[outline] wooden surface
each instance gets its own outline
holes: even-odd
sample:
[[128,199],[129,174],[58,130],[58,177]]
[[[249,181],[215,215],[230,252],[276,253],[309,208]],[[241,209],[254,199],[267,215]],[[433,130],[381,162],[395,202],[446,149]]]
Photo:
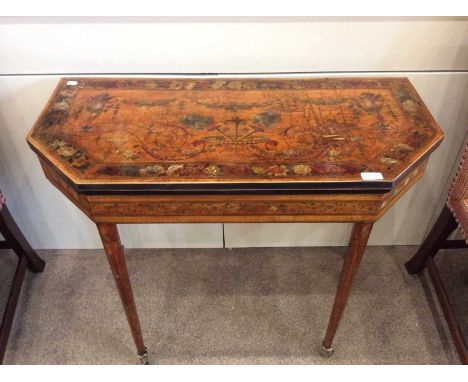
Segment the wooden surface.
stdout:
[[[28,138],[35,151],[60,171],[71,185],[81,191],[96,192],[141,190],[164,191],[191,190],[303,190],[325,189],[342,190],[359,189],[388,191],[405,175],[406,171],[422,161],[440,143],[443,134],[406,78],[342,79],[123,79],[77,78],[62,80]],[[361,172],[381,172],[383,181],[362,181]]]
[[[144,344],[116,223],[222,222],[355,222],[323,346],[330,349],[373,224],[423,175],[429,155],[442,140],[442,133],[407,79],[308,79],[167,80],[103,79],[63,79],[27,139],[37,153],[46,177],[89,217],[97,224],[139,354],[144,354]],[[381,172],[384,181],[363,181],[361,172]]]

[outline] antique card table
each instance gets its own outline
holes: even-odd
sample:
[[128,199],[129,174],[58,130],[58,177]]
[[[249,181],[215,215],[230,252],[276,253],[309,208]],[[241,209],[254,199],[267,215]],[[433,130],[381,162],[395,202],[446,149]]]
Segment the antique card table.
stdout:
[[62,79],[29,135],[28,142],[38,156],[46,177],[96,224],[123,304],[140,360],[147,363],[147,356],[117,227],[119,223],[286,222],[354,222],[350,240],[322,348],[325,355],[333,353],[332,343],[373,224],[422,176],[430,154],[441,142],[444,135],[407,78],[288,78],[197,78],[179,79],[73,78]]

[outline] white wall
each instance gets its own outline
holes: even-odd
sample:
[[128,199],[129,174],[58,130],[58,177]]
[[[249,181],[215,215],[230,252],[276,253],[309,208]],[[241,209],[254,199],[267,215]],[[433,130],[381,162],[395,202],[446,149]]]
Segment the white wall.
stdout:
[[462,70],[466,70],[468,61],[467,37],[468,25],[467,20],[433,19],[395,19],[383,18],[378,21],[371,21],[365,18],[352,18],[341,21],[336,18],[314,18],[309,22],[304,22],[305,18],[293,19],[242,19],[238,21],[217,22],[191,18],[188,23],[179,18],[172,22],[159,19],[155,23],[145,17],[144,22],[137,22],[131,17],[127,23],[120,17],[117,22],[93,22],[89,19],[67,23],[45,18],[33,24],[26,18],[19,23],[6,18],[0,26],[0,49],[2,53],[0,72],[18,74],[33,73],[193,73],[302,71],[307,72],[338,71]]
[[[352,18],[341,22],[334,18],[316,18],[308,20],[254,19],[224,22],[211,20],[155,19],[66,19],[68,23],[46,18],[40,20],[0,18],[0,185],[8,199],[8,204],[19,224],[36,248],[100,248],[99,238],[92,223],[45,179],[36,158],[25,142],[25,137],[62,74],[96,74],[189,73],[317,72],[312,75],[404,75],[409,77],[446,134],[445,141],[432,157],[425,175],[421,182],[406,195],[376,224],[371,239],[371,244],[419,244],[428,228],[434,211],[441,202],[440,198],[467,129],[468,109],[468,19],[388,19],[379,20]],[[256,224],[254,230],[252,225],[225,224],[226,246],[345,245],[350,228],[347,224]],[[222,224],[201,225],[142,225],[121,227],[124,244],[129,247],[222,247]]]

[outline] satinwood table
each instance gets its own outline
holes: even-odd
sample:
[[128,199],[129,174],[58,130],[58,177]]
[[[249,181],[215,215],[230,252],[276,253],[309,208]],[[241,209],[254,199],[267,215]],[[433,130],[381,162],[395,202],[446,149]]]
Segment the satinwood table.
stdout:
[[332,343],[373,224],[423,175],[430,154],[441,142],[443,133],[407,78],[196,78],[65,78],[61,80],[29,135],[28,142],[38,156],[46,177],[96,224],[123,304],[140,360],[147,363],[147,356],[117,227],[118,223],[295,222],[354,222],[350,240],[322,348],[325,355],[333,353]]

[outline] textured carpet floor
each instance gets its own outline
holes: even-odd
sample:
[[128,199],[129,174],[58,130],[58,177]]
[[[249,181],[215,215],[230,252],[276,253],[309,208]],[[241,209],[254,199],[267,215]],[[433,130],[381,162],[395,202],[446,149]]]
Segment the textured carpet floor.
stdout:
[[[459,364],[458,358],[427,276],[408,276],[403,265],[417,247],[371,247],[367,249],[335,341],[336,353],[331,359],[322,359],[317,351],[325,331],[342,263],[345,247],[329,248],[290,248],[151,250],[127,250],[127,261],[145,339],[152,363],[171,364]],[[39,251],[47,263],[44,274],[27,274],[4,362],[9,364],[138,364],[130,333],[104,253],[99,250]],[[452,250],[437,259],[449,290],[456,291],[452,297],[464,327],[468,325],[468,257],[465,250]],[[0,306],[3,312],[9,280],[12,276],[16,260],[13,253],[0,250]]]

